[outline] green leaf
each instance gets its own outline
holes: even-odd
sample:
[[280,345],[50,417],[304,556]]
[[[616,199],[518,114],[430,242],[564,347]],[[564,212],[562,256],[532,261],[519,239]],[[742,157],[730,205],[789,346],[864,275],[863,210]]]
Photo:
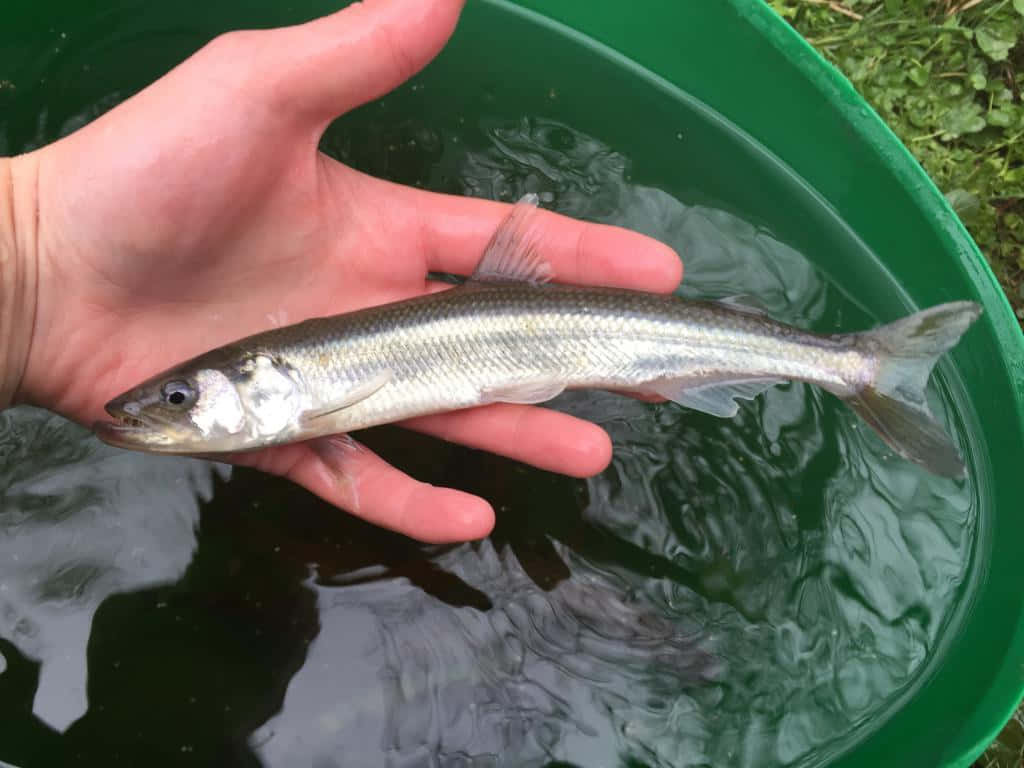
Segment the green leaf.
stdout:
[[[987,81],[984,75],[976,72],[969,76],[969,81],[975,90],[982,90],[986,87]],[[1020,1],[1024,2],[1024,0]]]
[[995,86],[987,89],[992,95],[995,102],[1003,104],[1011,104],[1014,100],[1013,93],[1000,82],[996,81]]
[[981,115],[981,107],[972,101],[958,104],[943,113],[939,122],[940,127],[946,139],[959,137],[964,134],[975,133],[984,129],[986,122]]
[[1001,26],[990,25],[983,27],[979,27],[976,31],[976,40],[980,49],[993,61],[1003,61],[1007,59],[1009,51],[1016,43],[1016,37],[1005,28]]
[[1007,127],[1011,125],[1013,121],[1013,114],[1008,111],[1000,109],[992,109],[987,116],[987,122],[991,125],[1001,127]]
[[909,71],[909,76],[912,81],[919,86],[924,86],[929,78],[929,73],[924,67],[916,66]]
[[797,8],[786,4],[784,0],[771,0],[770,5],[775,12],[784,18],[794,18],[797,12]]
[[1013,6],[1016,11],[1024,17],[1024,0],[1013,0]]
[[1007,183],[1012,183],[1024,181],[1024,167],[1018,167],[1009,170],[1003,174],[1003,178]]

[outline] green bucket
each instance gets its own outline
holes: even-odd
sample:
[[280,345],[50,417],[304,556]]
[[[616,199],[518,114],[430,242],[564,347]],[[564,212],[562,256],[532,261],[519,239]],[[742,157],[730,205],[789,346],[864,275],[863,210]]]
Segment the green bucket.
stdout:
[[[407,138],[399,124],[410,114],[437,114],[436,122],[457,125],[460,115],[539,115],[568,124],[630,158],[630,177],[685,199],[736,212],[811,260],[832,284],[844,287],[863,317],[890,319],[939,302],[970,298],[983,304],[986,314],[941,367],[960,420],[977,517],[974,543],[956,612],[911,684],[886,707],[831,744],[827,754],[804,753],[791,764],[861,766],[966,766],[981,753],[1010,716],[1024,692],[1024,596],[1019,588],[1024,489],[1024,339],[1014,315],[980,252],[921,168],[848,83],[759,0],[647,0],[639,7],[616,0],[470,0],[451,44],[412,86],[360,110],[342,124],[370,144],[395,126],[387,141]],[[99,9],[66,0],[12,0],[0,15],[0,82],[19,86],[0,90],[0,154],[19,152],[53,140],[143,86],[223,30],[294,23],[333,10],[328,2],[101,3]],[[273,544],[278,528],[240,516],[232,530],[220,487],[206,526],[203,562],[184,583],[205,589],[204,574],[246,553],[234,543],[243,525]],[[446,189],[449,177],[443,152],[421,147],[400,169],[387,151],[362,157],[364,171]],[[240,474],[229,486],[252,484],[265,508],[278,503],[293,518],[310,503],[286,486]],[[358,527],[350,553],[412,552],[406,545]],[[96,619],[126,627],[151,604],[115,598]],[[458,486],[479,459],[431,448],[452,465],[447,482]],[[246,678],[259,667],[237,658],[227,665],[211,650],[207,668]],[[211,622],[195,636],[235,649],[230,623]],[[147,642],[159,646],[162,634],[154,631],[135,644],[146,668],[160,668],[164,660],[145,656]],[[332,527],[346,525],[315,507],[320,522],[304,522],[327,538]],[[169,663],[159,677],[169,686],[190,671]],[[145,705],[128,702],[123,715],[126,733]],[[487,466],[511,487],[521,481],[515,471]],[[345,157],[345,145],[332,130],[324,146]],[[198,718],[177,727],[198,731],[220,727]],[[280,657],[281,676],[294,674],[293,659]],[[5,734],[0,722],[0,737],[32,741],[32,733]],[[265,687],[285,688],[275,668]],[[121,721],[107,711],[107,726],[122,729]],[[160,593],[158,606],[175,599],[172,590]],[[251,717],[254,728],[273,712]]]

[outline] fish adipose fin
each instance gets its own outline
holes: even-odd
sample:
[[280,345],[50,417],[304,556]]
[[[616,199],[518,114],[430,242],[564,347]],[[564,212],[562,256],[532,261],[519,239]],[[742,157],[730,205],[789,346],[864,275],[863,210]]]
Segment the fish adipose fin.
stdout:
[[877,353],[879,361],[874,380],[854,395],[845,399],[848,405],[866,421],[897,454],[938,474],[961,478],[965,472],[962,458],[943,428],[930,413],[926,400],[925,389],[931,372],[939,357],[954,346],[962,335],[981,314],[981,306],[972,302],[961,301],[936,306],[860,335]]
[[470,280],[480,282],[526,282],[537,284],[548,282],[552,276],[551,266],[539,255],[540,229],[537,225],[538,209],[538,197],[532,193],[524,196],[513,207],[511,211],[495,232]]
[[338,399],[329,403],[321,408],[305,412],[302,417],[302,422],[307,425],[357,403],[371,396],[388,383],[393,377],[391,370],[387,369],[379,372],[351,389]]
[[757,316],[768,317],[769,313],[766,307],[754,296],[747,294],[737,294],[718,298],[715,302],[736,311]]
[[689,380],[666,379],[643,386],[643,390],[659,395],[686,407],[716,416],[727,418],[736,416],[739,406],[735,398],[754,399],[768,389],[784,381],[780,379],[765,378],[759,379],[730,380],[696,384]]

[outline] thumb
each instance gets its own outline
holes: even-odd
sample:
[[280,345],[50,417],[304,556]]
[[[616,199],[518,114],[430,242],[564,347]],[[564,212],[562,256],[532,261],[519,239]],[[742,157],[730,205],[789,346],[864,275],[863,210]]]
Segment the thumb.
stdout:
[[281,79],[291,91],[289,101],[325,124],[341,114],[391,91],[418,72],[437,55],[451,36],[465,0],[363,0],[333,14],[301,25],[275,30],[273,44],[279,53],[273,58],[285,57]]

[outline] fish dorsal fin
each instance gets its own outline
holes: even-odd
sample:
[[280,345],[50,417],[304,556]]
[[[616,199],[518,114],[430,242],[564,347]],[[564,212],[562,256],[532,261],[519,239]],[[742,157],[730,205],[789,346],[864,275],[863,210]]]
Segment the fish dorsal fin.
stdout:
[[728,418],[736,415],[739,407],[736,398],[753,399],[768,389],[785,380],[772,378],[757,379],[728,380],[703,383],[687,380],[667,379],[647,385],[645,389],[655,393],[684,406],[716,416]]
[[495,232],[470,280],[481,282],[527,282],[539,284],[549,281],[552,276],[551,267],[539,254],[540,233],[536,223],[538,196],[530,193],[523,196],[514,206]]

